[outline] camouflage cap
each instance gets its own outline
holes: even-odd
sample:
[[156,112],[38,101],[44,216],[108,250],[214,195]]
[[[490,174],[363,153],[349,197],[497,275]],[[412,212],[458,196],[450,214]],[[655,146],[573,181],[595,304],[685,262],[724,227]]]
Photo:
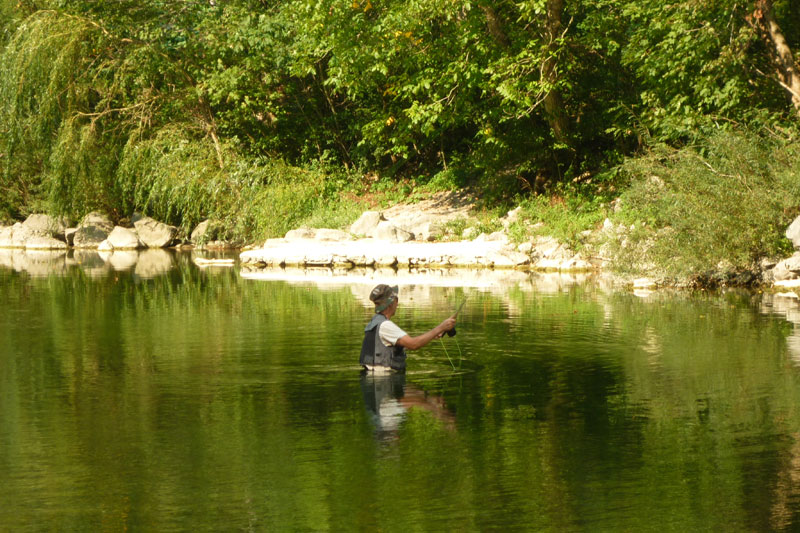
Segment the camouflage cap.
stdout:
[[399,291],[398,286],[391,286],[384,284],[378,284],[371,292],[369,298],[375,305],[375,312],[379,313],[388,308],[397,298]]

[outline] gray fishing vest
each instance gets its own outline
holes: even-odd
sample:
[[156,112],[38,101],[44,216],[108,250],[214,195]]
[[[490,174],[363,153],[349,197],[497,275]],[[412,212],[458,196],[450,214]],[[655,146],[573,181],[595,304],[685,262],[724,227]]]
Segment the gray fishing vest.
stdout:
[[360,355],[359,364],[363,365],[380,366],[390,367],[395,370],[401,371],[405,370],[406,362],[406,356],[405,349],[401,346],[385,346],[379,337],[379,326],[388,319],[383,314],[377,313],[368,324],[365,329],[365,334]]

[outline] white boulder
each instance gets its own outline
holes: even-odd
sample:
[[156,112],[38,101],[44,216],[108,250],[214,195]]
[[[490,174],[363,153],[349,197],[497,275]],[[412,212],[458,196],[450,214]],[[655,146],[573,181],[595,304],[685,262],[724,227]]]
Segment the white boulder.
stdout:
[[793,244],[795,249],[800,249],[800,216],[798,216],[789,226],[786,231],[785,235]]
[[13,233],[12,236],[12,246],[18,248],[25,248],[25,243],[35,235],[36,235],[33,230],[23,224],[18,222],[13,225],[12,228]]
[[55,218],[45,214],[30,214],[22,224],[34,233],[34,234],[59,238],[63,238],[63,234],[66,226],[62,218]]
[[355,235],[372,236],[377,227],[383,218],[380,212],[374,211],[365,211],[359,218],[359,219],[350,226],[350,232]]
[[66,250],[68,245],[64,242],[51,236],[39,235],[34,235],[25,242],[25,248],[28,250]]
[[177,234],[178,230],[175,226],[165,224],[149,217],[140,217],[133,223],[141,243],[148,248],[162,248],[170,245],[174,240]]
[[84,217],[73,235],[73,246],[76,248],[96,248],[105,240],[113,229],[113,224],[107,216],[98,212],[93,212],[88,214]]
[[347,232],[340,230],[322,228],[316,230],[314,238],[320,241],[336,241],[334,242],[347,241],[352,240],[352,236]]
[[800,273],[800,252],[796,252],[795,254],[777,263],[777,264],[772,270],[773,279],[776,281],[788,280],[797,278]]
[[313,229],[303,228],[297,228],[299,229],[294,229],[287,232],[284,238],[287,240],[314,239],[316,234],[316,233]]
[[9,248],[13,247],[13,233],[14,231],[13,226],[5,226],[0,228],[0,248]]
[[374,233],[374,238],[391,242],[405,242],[414,240],[414,236],[412,233],[402,229],[387,221],[381,221],[378,225]]
[[115,250],[119,249],[126,250],[135,250],[143,247],[136,231],[126,228],[120,226],[116,226],[107,237],[108,244]]

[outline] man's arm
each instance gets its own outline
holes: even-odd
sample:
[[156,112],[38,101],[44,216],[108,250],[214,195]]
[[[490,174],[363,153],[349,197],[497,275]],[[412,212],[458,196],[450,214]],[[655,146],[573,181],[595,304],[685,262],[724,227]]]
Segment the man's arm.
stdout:
[[440,336],[446,332],[454,328],[456,323],[456,318],[453,316],[447,319],[434,328],[427,332],[415,337],[411,337],[408,335],[403,336],[397,340],[396,344],[410,350],[415,350],[424,346],[434,339]]

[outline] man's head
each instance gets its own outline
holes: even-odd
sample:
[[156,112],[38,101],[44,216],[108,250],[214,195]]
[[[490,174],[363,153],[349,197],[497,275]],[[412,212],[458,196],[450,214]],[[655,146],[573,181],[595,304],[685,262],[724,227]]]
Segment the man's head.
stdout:
[[380,313],[384,311],[397,301],[399,291],[398,286],[391,286],[384,284],[378,284],[371,292],[369,298],[375,305],[375,312]]

